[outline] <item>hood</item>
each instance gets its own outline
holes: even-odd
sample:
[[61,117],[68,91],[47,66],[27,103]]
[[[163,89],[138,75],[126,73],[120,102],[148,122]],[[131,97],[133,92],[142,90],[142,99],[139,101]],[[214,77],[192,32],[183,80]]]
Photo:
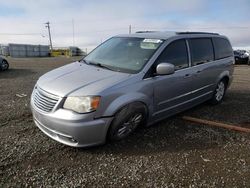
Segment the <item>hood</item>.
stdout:
[[[37,83],[37,86],[46,91],[52,94],[57,95],[63,97],[69,95],[73,96],[86,95],[95,95],[107,88],[112,86],[128,78],[131,75],[129,74],[108,70],[91,65],[89,65],[82,63],[76,62],[65,66],[58,68],[47,73],[40,77]],[[82,89],[81,90],[82,94],[79,94],[78,90]]]

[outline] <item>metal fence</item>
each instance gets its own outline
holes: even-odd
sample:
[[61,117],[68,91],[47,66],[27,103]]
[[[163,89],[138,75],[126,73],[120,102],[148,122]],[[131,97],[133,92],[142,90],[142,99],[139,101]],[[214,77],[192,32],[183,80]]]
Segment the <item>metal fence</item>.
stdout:
[[17,57],[17,58],[22,57],[43,57],[54,56],[52,57],[59,56],[85,56],[86,54],[84,51],[77,47],[73,46],[68,47],[54,48],[51,52],[48,45],[39,45],[21,44],[17,44],[11,43],[7,45],[0,45],[0,55],[6,56]]
[[9,44],[9,55],[12,57],[48,57],[50,52],[49,46],[45,45],[38,45],[20,44]]

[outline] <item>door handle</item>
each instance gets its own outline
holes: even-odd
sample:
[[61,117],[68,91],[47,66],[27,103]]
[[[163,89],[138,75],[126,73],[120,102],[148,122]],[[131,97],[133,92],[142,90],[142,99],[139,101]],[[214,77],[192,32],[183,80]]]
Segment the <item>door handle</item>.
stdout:
[[202,71],[203,70],[199,70],[195,73],[201,73]]
[[185,74],[184,78],[188,78],[192,76],[193,75],[188,73],[186,74]]

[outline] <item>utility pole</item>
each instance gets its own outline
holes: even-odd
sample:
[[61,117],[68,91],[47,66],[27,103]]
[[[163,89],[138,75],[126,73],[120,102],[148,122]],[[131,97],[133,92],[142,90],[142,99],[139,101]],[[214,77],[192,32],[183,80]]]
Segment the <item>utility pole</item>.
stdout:
[[131,29],[132,31],[131,25],[129,25],[129,34],[131,34]]
[[46,26],[44,27],[48,28],[49,37],[51,52],[53,49],[52,42],[50,28],[50,22],[45,23]]

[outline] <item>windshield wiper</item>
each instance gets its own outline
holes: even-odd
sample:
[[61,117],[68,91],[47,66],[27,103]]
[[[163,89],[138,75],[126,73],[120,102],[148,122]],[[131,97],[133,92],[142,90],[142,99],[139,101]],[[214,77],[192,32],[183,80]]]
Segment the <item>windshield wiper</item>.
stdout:
[[96,66],[110,70],[115,71],[115,70],[107,66],[100,63],[88,62],[85,61],[86,63],[92,65]]
[[87,64],[90,64],[84,59],[80,59],[79,62],[83,62]]

